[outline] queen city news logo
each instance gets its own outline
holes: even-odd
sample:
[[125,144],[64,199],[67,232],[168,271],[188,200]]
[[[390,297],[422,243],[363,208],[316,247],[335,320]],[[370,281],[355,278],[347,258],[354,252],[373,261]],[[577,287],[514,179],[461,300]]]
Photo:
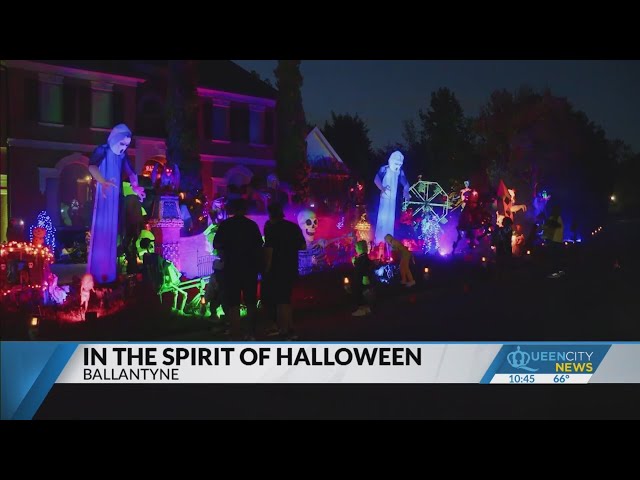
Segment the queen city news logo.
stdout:
[[591,359],[595,351],[583,350],[578,350],[567,346],[554,349],[546,349],[549,347],[535,347],[529,348],[527,352],[520,347],[522,346],[517,346],[516,350],[511,352],[507,356],[507,361],[512,368],[532,373],[534,372],[545,373],[594,373],[594,363]]

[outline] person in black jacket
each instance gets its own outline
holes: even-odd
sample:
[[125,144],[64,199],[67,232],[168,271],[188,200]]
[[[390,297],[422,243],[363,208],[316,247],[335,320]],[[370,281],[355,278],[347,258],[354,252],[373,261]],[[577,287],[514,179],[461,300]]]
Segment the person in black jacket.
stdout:
[[265,266],[262,287],[262,297],[268,309],[276,309],[276,315],[279,333],[292,341],[297,339],[293,326],[293,314],[291,302],[293,287],[298,277],[298,251],[306,249],[306,241],[298,224],[285,219],[281,203],[275,202],[268,205],[269,219],[264,228],[265,240]]
[[257,299],[257,277],[263,266],[263,240],[258,225],[252,220],[245,216],[247,207],[246,201],[240,197],[229,201],[227,205],[227,211],[230,217],[221,222],[213,240],[214,249],[224,251],[224,268],[220,279],[223,297],[223,308],[231,323],[231,336],[233,340],[240,340],[242,327],[240,317],[240,306],[242,301],[247,309],[247,322],[251,330],[243,339],[250,340],[255,338]]

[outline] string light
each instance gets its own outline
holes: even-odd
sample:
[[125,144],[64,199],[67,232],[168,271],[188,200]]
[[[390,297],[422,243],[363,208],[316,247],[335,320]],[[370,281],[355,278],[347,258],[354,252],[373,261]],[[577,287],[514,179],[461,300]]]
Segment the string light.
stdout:
[[33,242],[33,232],[34,228],[40,227],[46,229],[45,241],[45,245],[50,247],[51,251],[55,251],[56,242],[55,238],[56,230],[52,223],[51,217],[43,210],[38,214],[36,224],[30,226],[30,230],[29,235],[30,242]]

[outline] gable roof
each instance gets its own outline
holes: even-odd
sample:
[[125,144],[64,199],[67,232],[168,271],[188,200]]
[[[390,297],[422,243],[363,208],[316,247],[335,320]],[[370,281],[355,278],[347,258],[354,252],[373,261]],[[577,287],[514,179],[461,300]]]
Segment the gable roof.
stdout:
[[[350,171],[322,133],[320,129],[316,126],[306,135],[307,151],[307,159],[313,171],[329,173],[346,173]],[[318,153],[313,147],[314,140],[324,152]]]
[[199,86],[214,89],[264,98],[276,99],[277,95],[277,90],[271,86],[232,61],[222,60],[207,60],[199,62]]

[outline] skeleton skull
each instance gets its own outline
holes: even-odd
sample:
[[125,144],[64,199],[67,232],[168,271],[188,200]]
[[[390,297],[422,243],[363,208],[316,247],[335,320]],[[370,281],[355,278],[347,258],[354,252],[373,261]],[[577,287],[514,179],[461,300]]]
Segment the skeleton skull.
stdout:
[[[139,237],[136,241],[136,247],[138,254],[138,258],[143,258],[145,253],[155,253],[155,236],[151,231],[147,230],[142,230]],[[150,242],[143,242],[142,240],[146,238]]]
[[306,239],[307,243],[313,242],[315,237],[316,232],[318,225],[318,221],[315,212],[305,209],[299,212],[297,216],[297,221]]
[[395,172],[400,171],[401,168],[403,164],[404,158],[404,157],[401,152],[397,151],[394,151],[390,156],[388,162],[390,169]]

